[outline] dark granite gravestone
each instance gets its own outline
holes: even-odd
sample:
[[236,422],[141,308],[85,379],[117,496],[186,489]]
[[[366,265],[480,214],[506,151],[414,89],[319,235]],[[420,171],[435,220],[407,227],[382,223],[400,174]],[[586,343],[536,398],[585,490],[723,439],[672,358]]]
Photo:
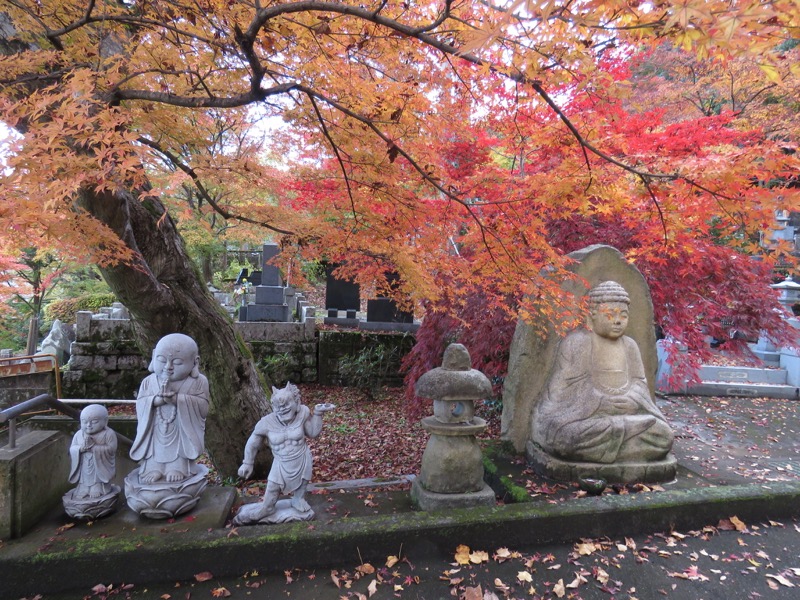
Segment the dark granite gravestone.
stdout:
[[326,309],[331,309],[349,311],[358,311],[360,308],[360,287],[358,283],[342,279],[337,278],[333,272],[339,265],[335,263],[326,263],[325,267],[326,277],[326,286],[325,305]]
[[[367,322],[373,322],[396,323],[413,323],[413,313],[406,311],[400,310],[394,299],[387,297],[379,297],[367,301]],[[394,290],[399,287],[400,277],[398,272],[386,272],[386,280],[390,288]]]
[[[286,301],[286,292],[279,269],[268,262],[280,252],[278,244],[263,244],[262,268],[259,279],[259,284],[255,286],[255,303],[242,306],[240,310],[240,321],[261,321],[284,322],[291,321],[291,310]],[[260,272],[255,271],[253,275]]]
[[[339,263],[325,263],[326,281],[326,289],[325,306],[327,311],[326,324],[334,324],[346,326],[358,326],[357,312],[360,308],[360,287],[358,283],[338,278],[333,274]],[[340,311],[346,311],[346,316],[342,318],[338,317]]]
[[408,311],[403,311],[398,308],[397,304],[392,298],[382,298],[372,299],[367,301],[367,322],[374,322],[397,323],[413,323],[413,314]]

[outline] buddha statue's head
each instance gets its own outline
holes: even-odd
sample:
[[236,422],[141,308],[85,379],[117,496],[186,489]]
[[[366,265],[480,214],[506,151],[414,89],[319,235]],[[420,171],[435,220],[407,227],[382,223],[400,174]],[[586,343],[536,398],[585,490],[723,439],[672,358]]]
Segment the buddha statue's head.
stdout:
[[615,340],[623,336],[628,325],[630,299],[625,289],[619,284],[613,281],[605,281],[593,287],[588,294],[589,307],[590,311],[589,320],[589,326],[595,334],[608,339]]

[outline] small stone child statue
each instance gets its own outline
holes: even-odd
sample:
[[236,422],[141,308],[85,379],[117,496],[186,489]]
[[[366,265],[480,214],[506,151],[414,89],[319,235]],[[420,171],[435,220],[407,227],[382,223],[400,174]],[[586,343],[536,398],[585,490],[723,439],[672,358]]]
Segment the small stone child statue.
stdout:
[[70,483],[78,483],[77,487],[65,494],[63,498],[64,507],[69,516],[79,519],[95,519],[111,513],[115,509],[120,488],[112,483],[116,470],[115,457],[117,446],[117,438],[115,432],[108,427],[108,411],[101,405],[93,404],[84,408],[81,413],[81,429],[75,433],[70,447],[71,467],[69,478]]
[[[249,478],[253,471],[253,465],[257,452],[266,441],[273,452],[273,462],[267,481],[265,494],[261,502],[243,506],[234,519],[234,524],[239,525],[276,523],[314,519],[314,513],[303,497],[312,474],[312,456],[305,437],[318,438],[322,428],[322,415],[335,407],[331,404],[317,404],[312,411],[300,403],[300,393],[295,385],[289,383],[281,390],[274,388],[271,400],[273,411],[258,422],[246,445],[243,462],[238,472],[241,477]],[[279,500],[280,494],[292,494],[292,498]]]

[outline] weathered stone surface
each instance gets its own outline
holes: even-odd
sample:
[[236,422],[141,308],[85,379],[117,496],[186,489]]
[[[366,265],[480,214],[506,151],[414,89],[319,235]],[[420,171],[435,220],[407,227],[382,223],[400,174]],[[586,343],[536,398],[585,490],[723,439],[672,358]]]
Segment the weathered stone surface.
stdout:
[[472,401],[486,398],[490,396],[492,392],[491,384],[486,376],[479,371],[471,368],[471,360],[468,352],[462,344],[450,344],[444,354],[442,366],[434,369],[422,375],[416,383],[415,392],[419,397],[437,400],[468,400]]
[[484,505],[490,500],[494,504],[494,493],[488,494],[483,480],[484,470],[480,447],[475,436],[486,428],[485,420],[474,416],[474,400],[484,398],[491,394],[491,384],[484,374],[471,368],[471,360],[467,350],[462,344],[450,344],[445,351],[442,366],[423,374],[418,381],[415,390],[419,396],[433,398],[435,416],[422,419],[422,427],[431,434],[423,454],[420,474],[412,487],[411,499],[415,506],[423,510]]
[[483,486],[483,467],[480,447],[472,431],[481,432],[485,427],[485,422],[478,418],[474,429],[456,424],[444,426],[434,418],[429,417],[422,422],[424,428],[432,434],[423,454],[419,478],[420,484],[429,491],[444,494],[478,492]]
[[68,454],[69,440],[63,433],[48,431],[32,431],[18,438],[16,448],[12,449],[5,447],[0,448],[0,539],[8,539],[22,536],[38,522],[40,518],[56,506],[68,488],[69,460]]
[[587,478],[602,479],[609,483],[622,483],[635,482],[648,483],[667,482],[675,479],[677,468],[677,461],[671,454],[662,460],[647,462],[631,462],[615,464],[605,464],[582,462],[563,461],[543,451],[539,446],[529,440],[526,450],[526,455],[537,472],[552,479],[563,481],[576,481]]
[[[528,324],[520,321],[516,329],[510,350],[509,371],[504,383],[503,408],[501,423],[501,438],[511,442],[518,452],[524,452],[529,435],[531,414],[534,403],[541,397],[552,372],[557,348],[561,339],[551,322]],[[635,341],[640,349],[645,374],[650,393],[654,393],[657,362],[652,302],[646,282],[636,267],[626,261],[619,251],[609,246],[594,245],[568,255],[576,261],[572,269],[579,279],[563,283],[563,289],[579,299],[593,286],[602,281],[613,280],[622,285],[630,295],[630,318],[626,334]]]

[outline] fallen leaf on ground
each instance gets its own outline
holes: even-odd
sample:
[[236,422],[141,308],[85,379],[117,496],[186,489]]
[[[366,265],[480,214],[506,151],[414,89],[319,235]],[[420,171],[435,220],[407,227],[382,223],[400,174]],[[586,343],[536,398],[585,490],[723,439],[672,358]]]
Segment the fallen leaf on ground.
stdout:
[[576,544],[576,551],[582,556],[587,556],[600,549],[598,545],[593,542],[583,542]]
[[554,586],[553,591],[558,598],[562,598],[566,594],[566,590],[563,579],[559,579],[559,580]]
[[357,571],[365,575],[367,575],[375,573],[375,568],[369,563],[364,563],[356,568],[356,572]]
[[747,527],[744,522],[741,521],[738,517],[734,516],[733,515],[730,519],[731,522],[734,526],[737,531],[743,532],[747,530]]
[[533,579],[530,573],[526,571],[521,571],[517,573],[517,578],[520,582],[531,583]]
[[469,561],[475,564],[479,564],[483,562],[489,562],[490,558],[487,552],[483,551],[478,551],[469,554]]
[[770,579],[773,579],[782,585],[788,587],[795,587],[795,584],[788,580],[787,578],[780,574],[776,575],[769,574],[765,576]]
[[580,573],[576,573],[575,579],[570,583],[566,585],[566,588],[575,589],[579,587],[579,586],[588,582],[586,578]]
[[211,595],[216,598],[227,597],[231,597],[231,592],[224,587],[219,587],[211,590]]
[[483,600],[483,593],[482,588],[479,584],[477,587],[466,587],[464,593],[463,600]]
[[199,582],[203,582],[208,581],[213,578],[213,574],[207,571],[205,572],[198,573],[194,575],[196,581]]
[[470,548],[465,545],[460,545],[456,547],[455,560],[459,565],[465,565],[469,564],[470,560]]

